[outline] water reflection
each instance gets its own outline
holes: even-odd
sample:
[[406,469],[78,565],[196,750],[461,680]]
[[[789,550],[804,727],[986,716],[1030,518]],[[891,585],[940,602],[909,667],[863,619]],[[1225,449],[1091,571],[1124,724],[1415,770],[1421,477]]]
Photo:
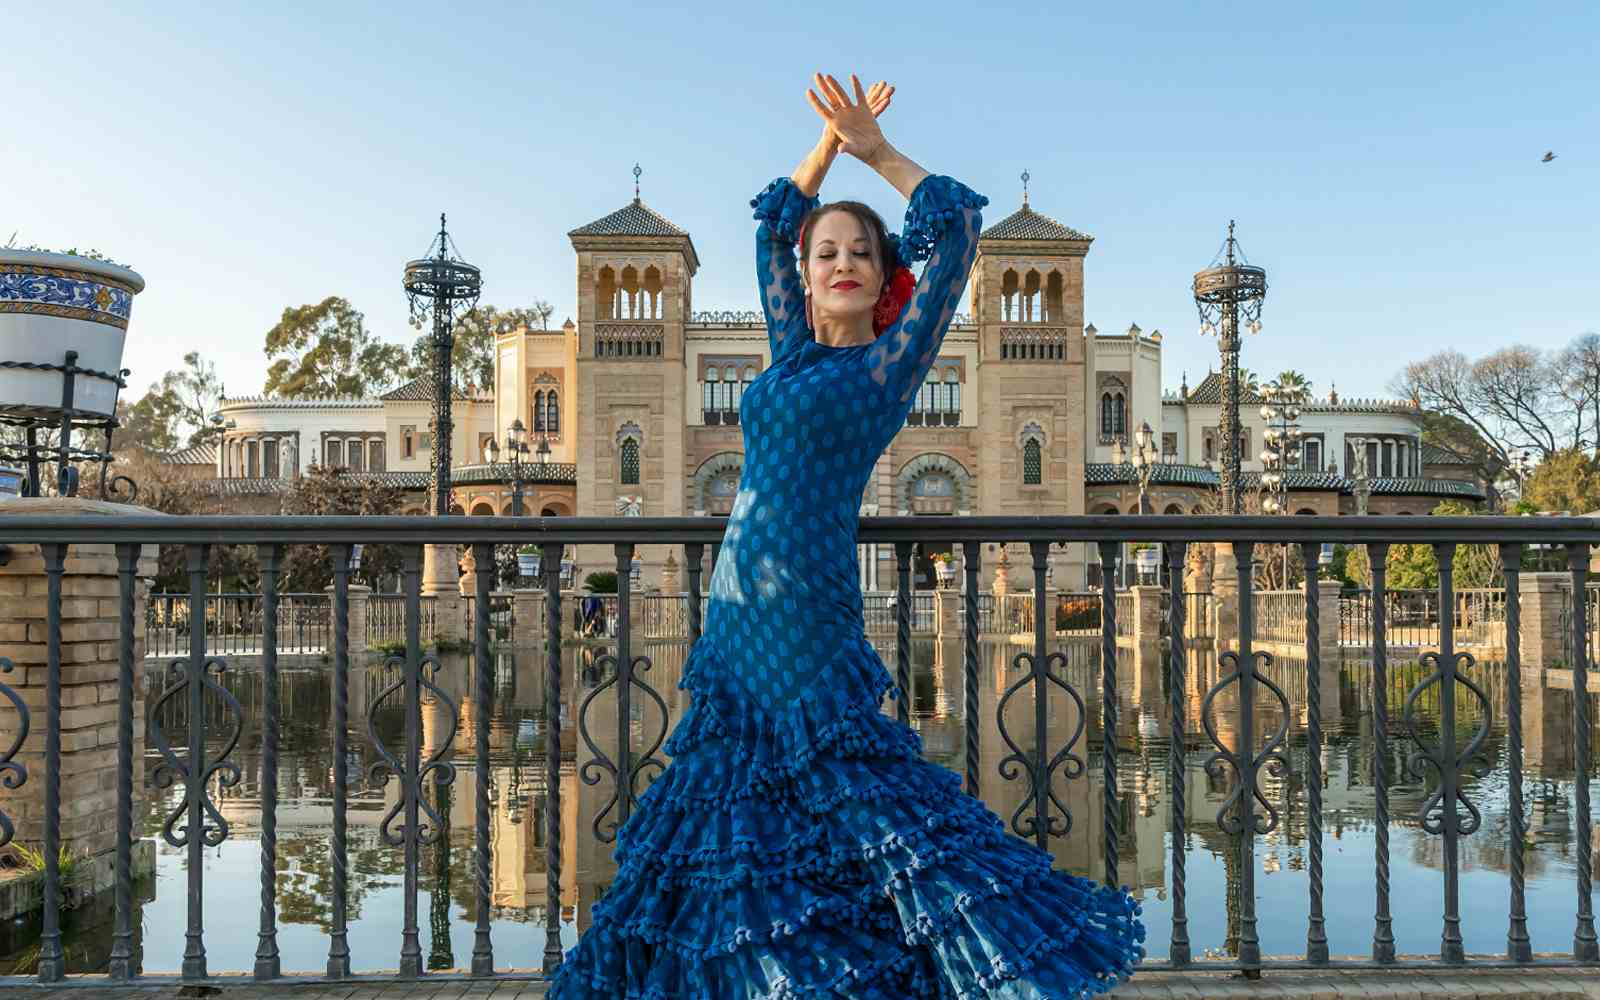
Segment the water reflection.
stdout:
[[[545,667],[542,649],[503,650],[495,657],[491,713],[479,719],[472,708],[472,665],[466,656],[447,657],[437,682],[459,706],[454,785],[428,792],[450,834],[421,853],[424,954],[430,969],[467,965],[477,916],[471,865],[476,778],[470,754],[479,726],[487,726],[490,746],[491,918],[499,966],[535,967],[542,958],[546,906],[559,906],[564,948],[571,945],[615,873],[610,847],[593,836],[611,791],[578,778],[595,753],[577,737],[573,710],[600,682],[600,646],[571,644],[563,650],[562,898],[546,897]],[[314,656],[280,664],[283,724],[278,823],[279,945],[285,970],[322,969],[331,922],[332,733],[331,666]],[[1327,932],[1333,956],[1367,954],[1373,929],[1372,673],[1365,663],[1345,662],[1321,671]],[[1118,879],[1143,899],[1152,957],[1165,955],[1170,927],[1168,736],[1172,712],[1165,665],[1150,651],[1121,650],[1116,664]],[[1289,714],[1264,687],[1257,692],[1253,733],[1237,731],[1238,687],[1225,688],[1212,702],[1217,737],[1229,747],[1255,747],[1286,722],[1289,774],[1259,780],[1281,823],[1255,843],[1257,905],[1263,954],[1301,954],[1307,915],[1306,708],[1309,679],[1303,664],[1279,661],[1265,671],[1287,696]],[[351,669],[349,935],[356,970],[394,968],[399,961],[403,854],[379,841],[377,824],[399,797],[398,781],[376,790],[364,781],[375,756],[366,736],[369,718],[387,745],[403,745],[400,700],[372,701],[394,675],[375,658]],[[1574,903],[1572,692],[1557,679],[1524,682],[1525,792],[1528,804],[1528,920],[1535,951],[1570,947]],[[1231,780],[1202,769],[1212,747],[1199,725],[1202,700],[1224,671],[1209,651],[1194,652],[1180,702],[1185,733],[1189,932],[1196,955],[1228,953],[1238,932],[1238,843],[1217,823]],[[206,943],[212,970],[250,970],[257,941],[261,676],[249,659],[235,659],[224,678],[250,720],[236,757],[246,777],[217,800],[233,837],[207,854]],[[1466,794],[1485,814],[1481,831],[1461,841],[1463,933],[1469,953],[1503,950],[1509,897],[1506,670],[1491,663],[1471,668],[1493,703],[1486,777],[1465,779]],[[1416,816],[1431,789],[1401,768],[1402,742],[1390,748],[1394,927],[1400,953],[1436,951],[1443,895],[1441,840],[1420,834]],[[1102,878],[1105,796],[1102,782],[1101,665],[1096,641],[1060,641],[1066,679],[1084,698],[1083,776],[1052,786],[1071,819],[1071,833],[1048,846],[1060,868]],[[960,772],[964,767],[963,647],[958,639],[914,641],[914,717],[929,758]],[[1006,689],[1028,672],[1015,658],[1025,647],[990,641],[979,648],[979,732],[982,798],[1009,823],[1033,809],[1025,779],[1003,780],[998,769],[1008,751],[995,712]],[[149,971],[175,970],[184,951],[184,852],[159,844],[156,880],[141,893],[135,942]],[[683,643],[652,643],[645,679],[663,696],[669,719],[646,697],[633,698],[628,725],[636,752],[682,715],[689,695],[677,688],[687,650]],[[65,917],[69,971],[104,970],[111,930],[108,898]],[[1053,689],[1047,697],[1046,745],[1053,754],[1077,727],[1079,707],[1069,696]],[[31,972],[38,926],[22,923],[0,936],[4,972]],[[600,753],[617,758],[617,703],[608,691],[592,704],[587,728]],[[1030,750],[1035,736],[1033,692],[1027,687],[1008,704],[1004,723],[1014,742]],[[1416,663],[1392,664],[1385,698],[1396,735],[1407,692],[1426,675]],[[179,793],[146,788],[135,823],[145,837],[155,837]],[[449,735],[451,724],[444,701],[429,698],[421,714],[425,755]],[[1482,716],[1476,702],[1462,697],[1457,706],[1458,737],[1463,741]],[[1437,692],[1418,702],[1422,733],[1436,738]],[[169,735],[183,731],[181,712],[167,721]],[[156,692],[161,675],[151,670],[146,697]],[[892,641],[879,650],[892,663]]]

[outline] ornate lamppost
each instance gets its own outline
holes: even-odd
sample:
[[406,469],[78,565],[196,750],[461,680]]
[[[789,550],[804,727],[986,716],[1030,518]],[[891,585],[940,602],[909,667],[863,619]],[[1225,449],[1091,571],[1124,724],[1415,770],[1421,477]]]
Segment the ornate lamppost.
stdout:
[[1154,433],[1147,422],[1141,422],[1140,427],[1135,431],[1132,449],[1126,447],[1121,437],[1113,444],[1113,464],[1129,466],[1138,488],[1138,513],[1143,514],[1149,513],[1147,500],[1149,485],[1159,458],[1154,442]]
[[432,325],[433,461],[432,506],[434,516],[448,515],[450,506],[451,449],[452,359],[454,340],[453,326],[458,317],[476,306],[482,283],[480,269],[460,259],[445,227],[445,215],[441,212],[439,232],[430,246],[428,256],[405,264],[403,282],[410,309],[412,326],[422,330],[428,312],[432,312]]
[[1221,513],[1235,516],[1242,512],[1239,489],[1240,467],[1240,321],[1244,321],[1251,333],[1259,333],[1261,310],[1267,287],[1265,269],[1246,263],[1234,235],[1234,222],[1230,221],[1226,243],[1210,267],[1196,273],[1193,280],[1193,294],[1201,320],[1201,335],[1217,334],[1221,356],[1220,488]]
[[[514,419],[507,431],[505,450],[509,457],[505,463],[500,462],[501,447],[492,436],[486,445],[491,467],[500,475],[506,476],[512,484],[512,515],[521,517],[524,513],[524,485],[527,481],[527,469],[529,464],[525,457],[528,453],[525,428],[520,418]],[[541,445],[547,447],[541,439]]]
[[1300,463],[1302,432],[1298,422],[1299,410],[1305,399],[1305,390],[1299,386],[1275,383],[1268,385],[1261,391],[1266,401],[1259,411],[1266,424],[1263,436],[1265,445],[1259,456],[1264,470],[1261,479],[1263,492],[1262,509],[1267,514],[1288,514],[1287,473]]

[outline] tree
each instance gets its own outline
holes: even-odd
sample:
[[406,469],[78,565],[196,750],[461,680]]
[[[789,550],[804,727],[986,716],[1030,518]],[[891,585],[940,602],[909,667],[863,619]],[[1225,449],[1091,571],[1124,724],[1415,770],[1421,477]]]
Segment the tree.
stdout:
[[119,401],[118,414],[123,426],[122,440],[146,450],[164,452],[201,443],[216,432],[209,421],[220,404],[223,388],[213,363],[202,358],[198,351],[189,351],[184,355],[182,368],[168,372],[157,382],[151,383],[144,397],[129,407]]
[[[1386,587],[1391,590],[1432,590],[1438,588],[1440,580],[1438,561],[1432,544],[1391,544],[1386,561]],[[1503,566],[1497,545],[1457,545],[1452,566],[1452,586],[1457,590],[1496,587],[1502,578]],[[1372,584],[1364,547],[1351,547],[1345,561],[1345,575],[1368,587]],[[1430,511],[1433,516],[1471,516],[1477,513],[1471,506],[1457,501],[1444,501]]]
[[393,384],[407,368],[407,354],[402,346],[381,341],[367,330],[363,315],[343,298],[331,296],[319,303],[285,309],[279,322],[266,334],[265,353],[271,360],[264,388],[267,394],[289,398],[371,396]]
[[1523,498],[1537,510],[1559,510],[1581,515],[1600,509],[1600,459],[1577,448],[1570,448],[1562,451],[1542,462],[1528,478],[1523,491]]
[[1447,350],[1408,365],[1391,383],[1391,389],[1426,409],[1459,420],[1478,434],[1501,469],[1510,467],[1512,454],[1525,449],[1546,458],[1563,449],[1582,447],[1600,437],[1600,336],[1590,342],[1587,334],[1553,357],[1526,345],[1503,348],[1473,362],[1459,351]]
[[[283,499],[282,512],[287,515],[348,515],[375,516],[398,514],[402,500],[402,490],[375,480],[351,477],[338,469],[314,466],[292,486]],[[332,581],[331,555],[328,545],[295,545],[287,548],[284,559],[282,588],[284,592],[321,593]],[[392,545],[368,545],[363,548],[361,574],[369,580],[400,570],[400,554]]]
[[[522,328],[544,329],[553,310],[551,304],[536,299],[531,306],[502,310],[493,306],[481,305],[464,314],[455,324],[452,357],[453,381],[466,393],[487,393],[493,389],[496,357],[495,339],[498,334]],[[432,374],[433,348],[431,333],[422,333],[410,348],[409,378]]]
[[1596,456],[1600,458],[1600,334],[1591,331],[1581,335],[1555,356],[1551,362],[1556,383],[1564,401],[1577,414],[1592,413],[1592,437],[1589,443]]
[[1437,411],[1424,411],[1422,417],[1422,441],[1458,456],[1469,465],[1473,473],[1485,486],[1490,509],[1500,509],[1502,498],[1497,486],[1510,472],[1500,451],[1488,442],[1472,425],[1457,417]]

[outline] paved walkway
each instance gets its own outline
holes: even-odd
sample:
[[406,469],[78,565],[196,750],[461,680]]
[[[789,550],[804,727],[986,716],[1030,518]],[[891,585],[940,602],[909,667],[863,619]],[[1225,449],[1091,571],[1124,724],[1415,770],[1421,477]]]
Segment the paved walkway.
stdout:
[[[1514,997],[1535,1000],[1600,1000],[1600,970],[1533,968],[1466,972],[1352,971],[1271,971],[1255,981],[1221,973],[1151,973],[1139,976],[1112,995],[1130,1000],[1267,1000],[1281,997],[1296,1000],[1445,1000],[1507,1000]],[[246,978],[217,977],[206,987],[186,987],[170,981],[131,987],[91,985],[76,977],[62,985],[48,988],[33,986],[0,987],[0,995],[55,1000],[152,1000],[159,997],[218,997],[224,1000],[422,1000],[529,1000],[545,995],[542,982],[507,980],[475,981],[458,978],[432,977],[413,983],[341,983],[281,981],[270,985],[255,985]]]

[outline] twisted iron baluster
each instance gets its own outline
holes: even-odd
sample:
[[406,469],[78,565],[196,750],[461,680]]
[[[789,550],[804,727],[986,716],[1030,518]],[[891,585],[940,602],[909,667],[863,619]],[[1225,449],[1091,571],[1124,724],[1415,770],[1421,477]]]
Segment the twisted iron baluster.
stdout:
[[547,656],[545,690],[546,756],[546,903],[543,972],[551,976],[561,963],[560,933],[562,846],[561,756],[562,750],[561,702],[562,690],[560,580],[561,543],[546,543],[542,550],[542,566],[544,570],[546,615],[545,634]]
[[1577,864],[1578,909],[1574,940],[1574,956],[1576,960],[1590,962],[1600,960],[1600,945],[1597,941],[1592,895],[1592,858],[1593,844],[1590,787],[1592,737],[1587,685],[1589,642],[1587,619],[1587,564],[1589,549],[1588,544],[1572,543],[1566,547],[1572,588],[1572,669],[1574,700],[1574,729],[1576,756],[1575,808],[1577,822],[1575,851]]
[[702,562],[704,551],[704,543],[687,543],[684,548],[686,568],[689,582],[687,595],[688,629],[691,644],[699,639],[703,629],[701,595]]
[[47,572],[47,702],[45,764],[44,896],[38,977],[41,982],[59,982],[64,978],[65,968],[60,929],[60,873],[59,869],[61,772],[61,618],[62,581],[67,546],[63,544],[45,544],[40,546]]
[[963,714],[965,729],[965,784],[967,793],[974,796],[980,795],[980,708],[978,682],[979,662],[979,628],[977,599],[979,587],[980,556],[981,546],[975,542],[963,542],[963,561],[965,573],[964,612],[964,691]]
[[[349,572],[351,544],[335,544],[332,548],[334,619],[333,730],[333,801],[331,857],[332,874],[330,927],[327,974],[330,979],[346,979],[351,973],[347,921],[348,854],[347,835],[348,784],[349,660]],[[372,614],[381,606],[369,602],[367,631],[370,642]]]
[[1373,686],[1374,767],[1373,772],[1375,807],[1375,886],[1376,896],[1373,956],[1375,962],[1388,964],[1396,961],[1390,904],[1390,841],[1388,704],[1386,591],[1386,563],[1389,551],[1388,543],[1369,543],[1367,549],[1372,584],[1370,598]]
[[[1102,585],[1101,604],[1102,746],[1103,780],[1103,840],[1104,880],[1106,885],[1115,887],[1119,880],[1119,844],[1120,812],[1116,770],[1118,710],[1116,699],[1116,582],[1120,542],[1102,541],[1099,545]],[[1036,622],[1048,622],[1053,631],[1053,609],[1043,608],[1036,597]]]
[[490,929],[490,807],[489,730],[492,693],[491,678],[493,667],[490,645],[490,594],[493,581],[494,547],[488,543],[475,543],[473,549],[476,565],[486,569],[476,574],[474,649],[475,655],[474,684],[475,842],[474,860],[476,917],[471,968],[473,976],[493,975],[494,963]]
[[[1281,751],[1287,737],[1289,707],[1287,695],[1259,668],[1272,665],[1270,653],[1252,651],[1254,626],[1253,569],[1253,544],[1235,541],[1233,548],[1237,568],[1239,604],[1238,651],[1222,654],[1220,664],[1234,668],[1209,689],[1202,702],[1199,721],[1216,750],[1208,758],[1204,767],[1214,779],[1221,780],[1225,764],[1235,777],[1234,786],[1217,813],[1217,823],[1224,832],[1238,837],[1239,898],[1238,956],[1246,977],[1259,979],[1261,964],[1255,907],[1254,837],[1273,831],[1279,824],[1279,812],[1267,799],[1257,783],[1262,769],[1279,778],[1288,773],[1288,764]],[[1214,698],[1235,682],[1238,686],[1237,748],[1229,747],[1217,731],[1211,708]],[[1276,730],[1257,753],[1254,744],[1256,684],[1264,686],[1278,701],[1282,716]],[[1265,810],[1265,816],[1255,815],[1257,803]]]
[[[133,778],[133,677],[135,658],[134,610],[136,596],[136,570],[141,548],[138,544],[117,544],[120,626],[119,638],[116,839],[114,866],[115,914],[112,946],[108,968],[109,978],[125,982],[135,975],[132,944],[132,875],[131,871]],[[153,630],[146,626],[147,641]]]
[[1169,769],[1169,795],[1171,802],[1172,927],[1169,960],[1174,966],[1187,965],[1191,960],[1191,948],[1187,929],[1186,894],[1186,795],[1184,711],[1186,660],[1183,574],[1186,562],[1186,543],[1167,542],[1169,584],[1169,704],[1170,726]]
[[[420,576],[423,553],[418,546],[406,546],[402,553],[403,574],[405,593],[405,654],[403,666],[405,756],[401,768],[401,801],[397,804],[404,812],[403,849],[403,927],[399,972],[402,977],[418,978],[423,972],[418,923],[419,815],[421,722],[420,715],[420,675],[422,670]],[[438,500],[441,506],[448,504],[448,496]],[[375,704],[369,711],[369,718],[374,716]]]
[[277,803],[278,757],[280,729],[277,649],[279,564],[282,550],[278,545],[260,545],[257,550],[263,606],[262,660],[264,704],[261,735],[263,752],[260,780],[261,820],[260,905],[260,925],[254,971],[255,979],[276,979],[280,974],[280,959],[275,922],[276,918]]
[[1322,824],[1323,801],[1321,753],[1322,749],[1321,650],[1320,592],[1315,569],[1320,552],[1319,543],[1308,542],[1301,545],[1302,565],[1304,569],[1305,635],[1308,721],[1307,726],[1307,752],[1309,875],[1310,906],[1307,937],[1307,961],[1318,964],[1326,963],[1329,957],[1324,915],[1324,850]]
[[910,567],[913,542],[895,542],[897,564],[897,641],[896,645],[897,717],[901,723],[909,725],[913,694],[910,660],[911,624],[911,600]]
[[631,694],[633,665],[631,652],[632,638],[631,606],[632,590],[631,564],[634,547],[630,542],[614,545],[616,575],[618,582],[618,636],[616,664],[618,714],[617,718],[618,760],[618,829],[627,822],[631,814],[633,802],[632,790],[634,769],[631,740]]
[[[1417,817],[1424,833],[1442,836],[1445,885],[1441,961],[1452,964],[1465,962],[1464,948],[1460,930],[1459,837],[1477,831],[1481,815],[1461,789],[1462,767],[1478,753],[1488,736],[1492,707],[1487,695],[1460,670],[1474,663],[1470,654],[1454,651],[1453,543],[1434,544],[1433,548],[1439,569],[1439,653],[1423,653],[1420,662],[1434,669],[1408,693],[1402,718],[1417,749],[1405,758],[1406,769],[1418,782],[1425,780],[1424,767],[1432,767],[1440,780],[1437,788],[1420,807]],[[1458,753],[1456,739],[1456,687],[1459,683],[1479,700],[1483,717],[1464,750]],[[1423,692],[1437,683],[1440,706],[1437,743],[1430,748],[1422,737],[1416,705]],[[1458,806],[1468,810],[1465,821],[1458,811]]]
[[1506,543],[1499,547],[1505,582],[1505,611],[1504,618],[1507,679],[1508,721],[1508,775],[1511,830],[1508,845],[1511,881],[1507,957],[1516,962],[1532,961],[1531,942],[1527,927],[1525,889],[1525,841],[1527,826],[1522,779],[1523,757],[1521,672],[1520,593],[1521,545]]

